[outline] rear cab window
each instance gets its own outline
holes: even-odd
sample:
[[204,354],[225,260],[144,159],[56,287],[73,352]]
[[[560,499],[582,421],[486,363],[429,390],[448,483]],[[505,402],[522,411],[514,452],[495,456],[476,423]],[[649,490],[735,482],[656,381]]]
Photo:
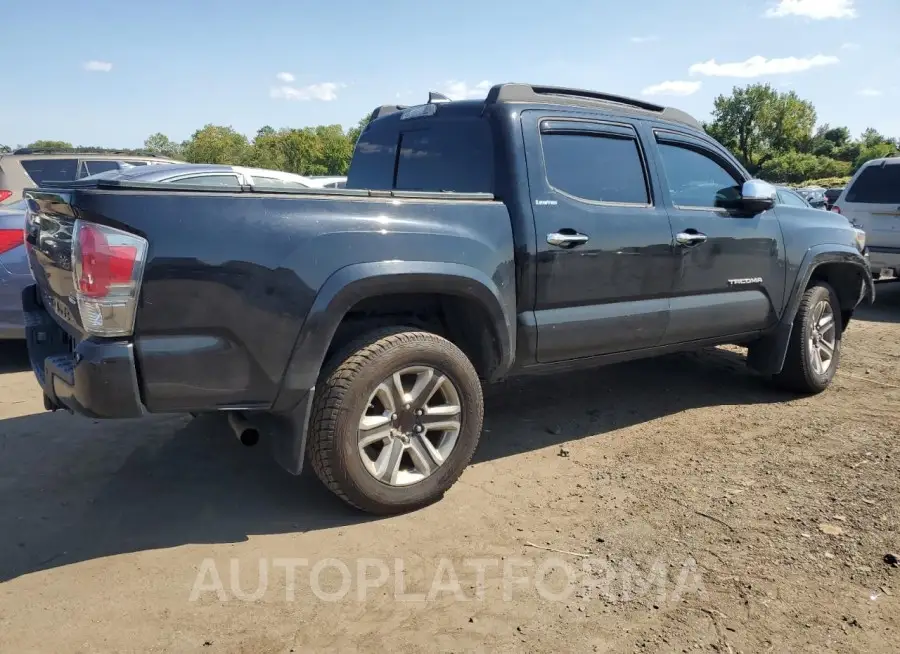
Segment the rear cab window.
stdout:
[[875,164],[864,167],[847,192],[846,201],[850,203],[873,204],[893,204],[900,205],[900,164]]
[[346,188],[382,190],[475,193],[492,193],[494,188],[494,152],[490,127],[486,120],[478,116],[441,119],[439,115],[407,120],[394,115],[376,121],[360,136],[348,173]]
[[79,160],[75,158],[69,159],[52,158],[38,159],[24,159],[20,160],[22,167],[34,183],[38,186],[44,186],[47,182],[62,181],[74,181],[77,177]]

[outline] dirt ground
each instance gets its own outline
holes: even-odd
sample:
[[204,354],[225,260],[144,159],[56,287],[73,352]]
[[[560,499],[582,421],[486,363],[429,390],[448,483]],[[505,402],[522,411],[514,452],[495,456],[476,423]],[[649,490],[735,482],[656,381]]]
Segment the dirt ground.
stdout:
[[0,652],[214,652],[279,653],[312,651],[721,652],[895,652],[900,642],[900,571],[885,555],[900,554],[900,285],[880,286],[878,304],[857,316],[845,336],[842,365],[832,388],[817,397],[799,398],[771,391],[745,370],[739,350],[717,349],[564,376],[517,381],[488,390],[486,430],[474,463],[441,502],[414,514],[378,520],[359,515],[328,494],[309,473],[295,479],[277,468],[264,447],[243,449],[216,418],[159,417],[138,421],[104,422],[45,412],[21,347],[0,349]]

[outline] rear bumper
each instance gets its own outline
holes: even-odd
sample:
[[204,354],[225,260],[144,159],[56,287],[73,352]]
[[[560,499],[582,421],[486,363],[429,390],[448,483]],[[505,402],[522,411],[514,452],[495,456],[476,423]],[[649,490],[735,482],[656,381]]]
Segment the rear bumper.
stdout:
[[895,276],[900,276],[900,248],[875,247],[869,246],[868,249],[869,254],[870,268],[875,275],[879,274],[881,270],[886,268],[894,270]]
[[75,344],[71,338],[56,322],[39,301],[36,285],[29,285],[22,293],[26,339],[31,367],[51,407],[64,408],[76,413],[95,418],[129,418],[140,417],[146,413],[140,397],[133,347],[130,342],[86,339]]

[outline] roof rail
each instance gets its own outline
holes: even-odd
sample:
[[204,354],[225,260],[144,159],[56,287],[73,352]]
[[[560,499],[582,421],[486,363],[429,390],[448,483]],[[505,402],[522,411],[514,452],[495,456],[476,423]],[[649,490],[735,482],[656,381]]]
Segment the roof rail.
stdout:
[[118,155],[142,157],[153,158],[160,157],[161,155],[144,151],[105,149],[77,148],[30,148],[26,147],[13,150],[11,154],[18,155],[43,154],[78,154],[101,155]]
[[695,118],[683,111],[637,99],[596,91],[519,83],[496,84],[490,90],[485,101],[487,105],[498,103],[517,102],[551,102],[562,104],[584,105],[586,103],[611,103],[626,106],[644,112],[656,114],[661,118],[702,130],[702,125]]

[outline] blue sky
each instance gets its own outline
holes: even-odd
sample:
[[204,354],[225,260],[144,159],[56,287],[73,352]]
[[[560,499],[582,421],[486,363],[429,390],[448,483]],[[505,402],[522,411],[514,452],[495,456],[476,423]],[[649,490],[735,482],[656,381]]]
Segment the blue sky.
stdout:
[[47,137],[85,145],[135,147],[157,130],[179,141],[207,123],[225,124],[251,136],[262,124],[276,127],[339,123],[350,126],[380,103],[422,103],[431,89],[474,98],[493,82],[514,81],[583,87],[651,99],[685,109],[703,120],[709,115],[714,97],[736,86],[763,80],[815,102],[820,121],[849,126],[855,135],[869,126],[900,137],[900,0],[633,0],[629,2],[506,0],[350,0],[343,2],[299,0],[159,0],[140,2],[125,0],[13,0],[3,9],[4,34],[0,43],[4,89],[0,103],[0,143],[16,145]]

